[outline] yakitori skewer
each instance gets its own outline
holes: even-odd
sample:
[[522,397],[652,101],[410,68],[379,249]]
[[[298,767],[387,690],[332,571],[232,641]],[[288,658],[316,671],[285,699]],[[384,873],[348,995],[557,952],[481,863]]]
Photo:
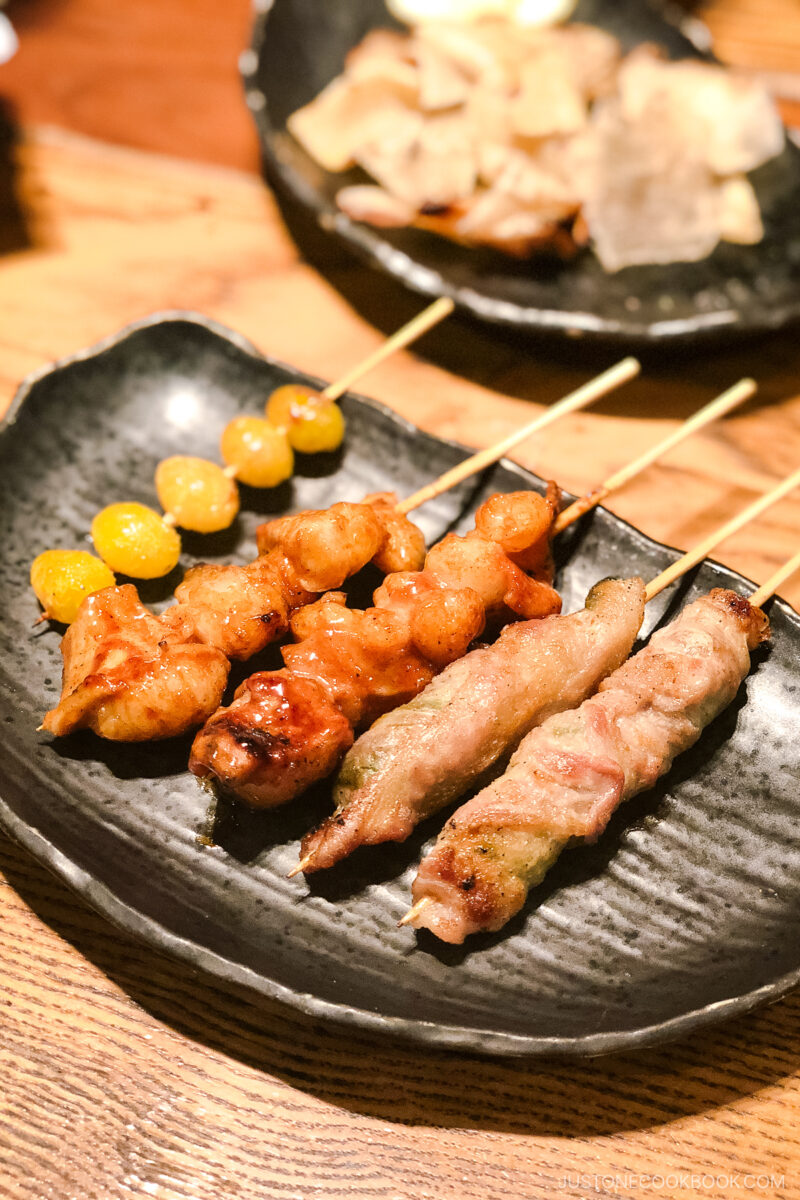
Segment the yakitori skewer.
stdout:
[[[335,789],[336,811],[303,840],[301,861],[291,874],[329,867],[361,845],[406,838],[416,824],[463,791],[475,776],[490,766],[514,737],[519,741],[548,708],[578,705],[630,652],[643,615],[643,593],[627,581],[611,581],[595,590],[581,613],[508,628],[495,643],[449,665],[416,698],[381,717],[347,753]],[[695,414],[678,429],[557,517],[554,530],[564,529],[683,440],[731,410],[754,393],[755,384],[744,379]],[[461,731],[469,730],[469,745]]]
[[[332,770],[352,743],[355,730],[417,695],[432,678],[462,655],[492,615],[518,620],[543,617],[560,609],[554,591],[540,582],[535,589],[518,568],[550,572],[549,545],[555,509],[552,495],[545,501],[531,492],[491,499],[477,511],[475,530],[462,539],[452,535],[430,552],[419,578],[390,577],[376,594],[374,608],[356,612],[344,607],[344,596],[328,596],[291,621],[296,641],[283,649],[285,668],[276,672],[262,672],[243,683],[230,705],[218,711],[196,737],[189,766],[200,778],[260,808],[286,803]],[[715,404],[715,414],[750,395],[752,385],[747,381]]]
[[476,510],[474,528],[464,535],[449,534],[428,552],[422,571],[390,573],[374,594],[372,608],[348,609],[344,592],[330,592],[294,615],[290,624],[295,641],[283,647],[284,669],[255,673],[241,685],[229,706],[219,709],[195,737],[189,767],[195,775],[256,807],[271,807],[288,802],[332,771],[354,739],[354,730],[418,693],[447,663],[463,655],[489,622],[540,617],[560,610],[561,599],[550,584],[550,529],[558,507],[558,490],[554,486],[545,498],[532,491],[493,495]]
[[[473,931],[500,929],[521,907],[531,887],[539,882],[561,851],[576,839],[596,840],[620,803],[647,788],[668,771],[675,757],[694,744],[708,724],[732,701],[748,671],[751,651],[769,636],[769,621],[754,600],[763,603],[800,562],[798,554],[748,599],[721,587],[691,603],[668,625],[654,633],[646,647],[600,683],[599,691],[575,708],[548,717],[522,740],[505,773],[457,810],[422,863],[412,890],[414,905],[400,922],[428,928],[445,941],[460,943]],[[707,552],[800,485],[800,469],[691,550],[647,587],[650,599],[704,558]]]
[[[157,618],[143,607],[133,586],[107,587],[85,600],[63,642],[64,676],[61,701],[45,718],[43,727],[59,736],[85,726],[111,740],[142,740],[175,736],[201,723],[218,708],[227,679],[230,659],[247,660],[287,630],[290,614],[345,580],[371,560],[388,573],[420,569],[425,541],[404,513],[429,498],[431,491],[425,488],[398,510],[395,497],[375,496],[360,504],[339,503],[326,512],[298,514],[269,522],[259,530],[259,559],[244,566],[202,565],[190,572],[176,591],[177,604]],[[509,447],[564,414],[585,407],[637,373],[640,364],[628,358],[564,398],[512,436],[458,465],[460,479],[500,457]],[[453,484],[436,481],[434,494]]]

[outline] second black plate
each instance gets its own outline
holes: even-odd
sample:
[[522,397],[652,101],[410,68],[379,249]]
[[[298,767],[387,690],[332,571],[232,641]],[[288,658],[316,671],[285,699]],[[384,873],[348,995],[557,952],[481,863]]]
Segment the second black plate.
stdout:
[[[703,262],[630,268],[609,276],[589,251],[565,265],[535,259],[521,264],[498,253],[461,247],[434,235],[411,229],[388,231],[353,222],[337,209],[334,195],[352,176],[327,173],[314,163],[285,130],[288,116],[315,96],[342,68],[346,54],[371,28],[392,25],[383,0],[340,0],[324,5],[315,0],[258,0],[252,47],[241,59],[247,98],[257,126],[267,166],[280,185],[314,215],[321,228],[342,239],[372,264],[426,296],[450,295],[460,307],[478,318],[547,336],[577,336],[628,345],[702,342],[781,328],[800,317],[800,154],[793,145],[752,176],[764,214],[766,238],[757,246],[722,245]],[[639,0],[580,0],[575,18],[608,29],[628,48],[642,42],[654,42],[675,58],[699,53],[668,15],[670,6]]]

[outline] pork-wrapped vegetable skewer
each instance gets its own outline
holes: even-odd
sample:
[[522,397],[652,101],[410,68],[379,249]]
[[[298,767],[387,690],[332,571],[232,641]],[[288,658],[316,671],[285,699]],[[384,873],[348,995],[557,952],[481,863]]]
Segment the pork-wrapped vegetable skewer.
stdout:
[[[765,587],[754,594],[752,603],[730,591],[717,589],[688,606],[670,625],[654,634],[647,646],[600,684],[599,692],[574,710],[552,716],[527,735],[512,758],[507,771],[454,814],[420,868],[413,887],[414,906],[403,922],[430,929],[443,940],[459,943],[471,932],[500,929],[521,907],[530,888],[539,882],[563,848],[575,839],[596,840],[617,805],[651,785],[669,769],[675,757],[693,745],[705,727],[732,701],[749,669],[751,651],[769,636],[768,621],[758,606],[769,593]],[[648,600],[726,537],[800,484],[799,470],[647,585]]]
[[359,846],[405,840],[417,824],[469,789],[470,784],[539,722],[552,713],[575,706],[595,690],[602,679],[629,656],[644,616],[644,582],[637,579],[603,581],[590,591],[584,610],[508,626],[495,644],[475,650],[449,666],[413,700],[383,717],[361,736],[346,757],[335,786],[336,812],[302,840],[302,854],[306,873],[331,866]]
[[460,943],[472,932],[498,930],[521,908],[528,894],[570,841],[595,841],[619,804],[651,786],[669,770],[675,757],[693,745],[705,727],[732,701],[749,669],[751,651],[768,636],[768,621],[762,611],[731,591],[717,589],[689,606],[669,626],[653,635],[649,645],[601,683],[598,694],[584,701],[579,708],[552,716],[524,739],[504,775],[459,809],[446,825],[432,851],[423,860],[412,889],[415,906],[426,900],[413,921],[447,942]]

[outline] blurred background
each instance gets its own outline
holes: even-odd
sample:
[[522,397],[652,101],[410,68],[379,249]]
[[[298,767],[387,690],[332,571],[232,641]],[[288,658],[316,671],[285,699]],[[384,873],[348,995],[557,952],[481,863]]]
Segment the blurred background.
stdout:
[[[243,101],[237,59],[249,40],[252,0],[141,0],[113,5],[106,0],[10,0],[4,8],[20,39],[19,51],[0,71],[0,94],[18,123],[55,124],[106,141],[254,171],[259,169],[258,140]],[[718,57],[761,74],[780,101],[782,114],[788,125],[800,125],[800,3],[796,0],[683,0],[681,7],[709,27]]]

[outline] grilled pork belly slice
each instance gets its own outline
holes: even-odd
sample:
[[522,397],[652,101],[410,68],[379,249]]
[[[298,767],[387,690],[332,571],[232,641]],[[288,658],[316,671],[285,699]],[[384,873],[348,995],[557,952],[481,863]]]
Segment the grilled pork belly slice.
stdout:
[[717,589],[691,604],[671,624],[654,634],[649,644],[602,683],[598,693],[575,710],[552,716],[523,740],[504,775],[459,809],[445,826],[432,852],[423,860],[413,887],[413,901],[430,900],[414,921],[447,942],[460,943],[472,932],[498,930],[521,908],[531,887],[538,883],[564,847],[575,839],[594,841],[602,832],[619,803],[652,786],[734,698],[750,666],[750,652],[770,635],[766,615],[733,592]]
[[308,872],[333,865],[361,845],[405,840],[418,823],[469,789],[470,784],[505,753],[517,746],[524,735],[552,714],[577,705],[630,654],[644,615],[644,583],[635,579],[602,581],[592,589],[581,612],[508,626],[494,645],[477,649],[445,669],[414,700],[379,719],[357,742],[345,759],[335,788],[336,811],[303,841],[301,854],[314,856]]

